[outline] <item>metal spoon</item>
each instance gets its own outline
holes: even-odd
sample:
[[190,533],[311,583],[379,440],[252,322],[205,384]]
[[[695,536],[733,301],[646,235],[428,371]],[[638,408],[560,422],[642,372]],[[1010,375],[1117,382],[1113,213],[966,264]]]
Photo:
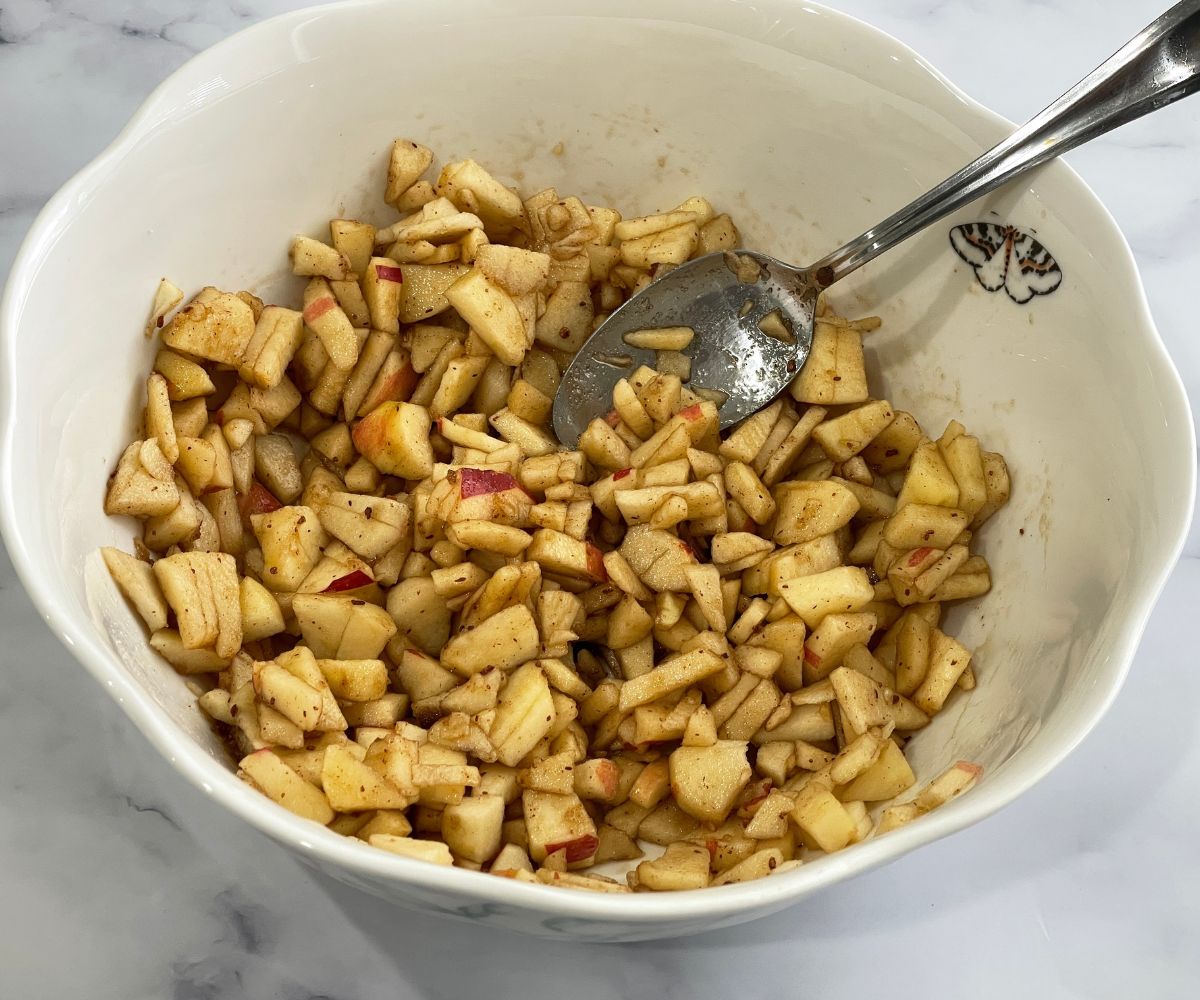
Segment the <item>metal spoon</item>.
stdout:
[[761,253],[745,250],[707,255],[682,265],[658,279],[615,311],[582,347],[562,377],[553,408],[554,430],[563,444],[574,445],[590,421],[608,411],[614,385],[642,364],[654,366],[654,353],[625,343],[626,334],[653,327],[692,327],[690,387],[711,389],[727,396],[719,410],[723,429],[755,412],[785,389],[809,355],[817,295],[854,270],[940,219],[1029,170],[1116,127],[1191,94],[1200,86],[1200,0],[1184,0],[1159,17],[1072,89],[992,149],[872,229],[808,267],[794,267]]

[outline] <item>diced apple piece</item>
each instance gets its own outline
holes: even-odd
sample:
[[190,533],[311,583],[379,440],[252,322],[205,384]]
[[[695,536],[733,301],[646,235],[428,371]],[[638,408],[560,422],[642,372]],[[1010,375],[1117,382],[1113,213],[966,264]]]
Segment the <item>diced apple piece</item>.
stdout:
[[154,574],[168,603],[175,613],[184,647],[191,649],[211,646],[219,658],[228,659],[238,651],[242,643],[241,620],[236,563],[233,557],[224,553],[191,552],[181,553],[157,560],[154,565]]
[[283,631],[285,627],[284,616],[276,599],[269,590],[256,580],[250,577],[245,577],[240,580],[239,591],[239,604],[241,613],[243,642],[252,642],[267,638]]
[[397,663],[397,676],[400,686],[410,697],[414,703],[429,699],[433,699],[454,689],[460,683],[460,678],[446,669],[435,659],[415,649],[405,649],[397,653],[392,652],[392,660]]
[[178,632],[172,629],[163,629],[152,633],[149,644],[180,673],[190,675],[222,670],[229,666],[229,659],[220,657],[210,648],[188,649],[183,643]]
[[175,482],[172,467],[163,454],[156,439],[131,443],[124,451],[109,485],[105,500],[105,512],[112,515],[122,514],[145,518],[168,514],[180,505],[180,494]]
[[964,761],[960,761],[932,781],[914,800],[915,807],[924,813],[938,807],[973,787],[984,770],[980,765]]
[[373,249],[376,229],[373,225],[355,220],[343,219],[335,219],[330,222],[331,240],[333,247],[348,259],[351,271],[355,274],[362,275],[365,271]]
[[372,701],[383,697],[387,690],[388,678],[386,665],[379,659],[328,659],[318,658],[317,664],[336,698],[358,702]]
[[791,481],[782,484],[775,490],[778,507],[773,536],[775,543],[786,545],[804,542],[832,533],[850,522],[859,509],[859,502],[852,492],[844,485],[830,481]]
[[326,538],[315,511],[305,506],[287,506],[271,512],[251,515],[251,523],[263,555],[262,583],[269,589],[276,592],[290,592],[296,590],[316,565]]
[[335,745],[326,748],[322,770],[322,786],[333,808],[340,812],[358,812],[377,809],[406,809],[414,799],[379,774],[374,768],[362,761],[348,748]]
[[273,305],[265,307],[255,326],[254,332],[244,351],[239,367],[239,373],[246,382],[263,389],[273,388],[282,382],[286,368],[291,362],[304,337],[303,317],[300,312]]
[[874,588],[871,584],[866,569],[844,566],[824,572],[792,579],[781,585],[782,595],[789,605],[809,628],[815,628],[826,615],[834,612],[849,613],[860,611],[874,599]]
[[897,511],[911,502],[953,508],[957,507],[959,500],[959,490],[953,475],[943,459],[936,443],[928,440],[917,447],[907,471],[903,484],[897,497]]
[[645,585],[655,591],[689,592],[690,588],[683,567],[697,563],[695,554],[687,543],[669,532],[643,525],[629,528],[619,551]]
[[101,550],[107,568],[119,588],[141,617],[152,632],[166,628],[168,620],[168,606],[150,564],[115,548],[107,547]]
[[591,291],[586,281],[564,281],[559,282],[552,294],[547,298],[545,311],[537,318],[534,331],[536,340],[546,347],[573,353],[580,349],[593,330],[594,309]]
[[883,430],[893,421],[895,414],[887,401],[875,401],[849,411],[836,418],[827,420],[814,429],[812,436],[832,461],[839,463],[844,462],[860,452]]
[[423,479],[433,472],[433,456],[429,438],[431,422],[427,409],[405,402],[387,401],[375,408],[354,427],[353,436],[355,448],[383,473],[411,480]]
[[525,208],[517,194],[502,184],[477,162],[470,158],[445,165],[438,176],[437,189],[462,210],[475,212],[483,221],[489,236],[494,238],[505,235],[521,225],[525,215]]
[[431,579],[427,577],[415,577],[399,582],[388,594],[387,609],[401,630],[401,635],[407,636],[406,641],[432,656],[438,654],[449,638],[450,612],[444,601],[437,593]]
[[925,712],[932,715],[940,711],[952,690],[971,661],[971,652],[959,642],[938,629],[933,629],[931,635],[928,667],[922,680],[912,697],[915,704]]
[[492,795],[476,795],[446,807],[442,812],[441,834],[447,845],[455,855],[481,864],[495,857],[501,846],[501,831],[504,818],[504,798]]
[[446,520],[456,523],[466,521],[486,521],[511,527],[521,527],[528,524],[533,502],[510,473],[492,469],[466,467],[448,472],[447,479],[453,490],[454,502],[446,514]]
[[960,434],[949,441],[938,442],[941,454],[959,489],[958,508],[963,510],[969,520],[974,518],[987,500],[986,480],[982,454],[978,438],[965,434]]
[[160,280],[155,292],[150,313],[144,329],[144,335],[148,338],[164,326],[166,315],[178,306],[184,299],[184,292],[165,277]]
[[797,796],[793,818],[801,830],[817,847],[828,853],[842,849],[857,838],[857,824],[846,808],[828,789],[814,781],[801,789]]
[[985,480],[986,500],[972,520],[972,529],[982,524],[1006,503],[1010,494],[1011,486],[1007,466],[1002,456],[993,452],[985,452],[982,456]]
[[603,582],[607,577],[602,555],[598,549],[589,543],[554,530],[544,528],[535,532],[530,545],[526,552],[526,558],[541,565],[545,571],[576,579]]
[[592,420],[579,439],[579,448],[593,464],[602,469],[613,471],[630,467],[630,448],[605,420],[597,418]]
[[251,308],[236,295],[207,287],[179,312],[163,330],[163,341],[170,347],[188,354],[236,367],[241,363],[245,349],[254,334],[255,317]]
[[472,269],[444,291],[446,299],[482,338],[501,361],[509,365],[519,365],[528,346],[524,321],[511,296],[498,285],[492,283],[481,269]]
[[875,762],[839,791],[839,796],[846,801],[878,802],[893,798],[912,786],[916,779],[902,751],[894,741],[889,739],[885,743],[881,752]]
[[378,559],[401,542],[408,528],[410,515],[409,507],[393,499],[374,495],[362,495],[338,491],[330,494],[318,511],[322,525],[331,535],[344,543],[362,558],[371,561]]
[[776,514],[776,504],[769,491],[752,467],[742,462],[735,461],[727,464],[725,471],[725,479],[726,487],[732,499],[738,502],[756,524],[766,524]]
[[463,676],[470,676],[493,666],[509,670],[537,657],[539,649],[539,638],[536,624],[528,608],[521,603],[493,615],[474,628],[451,639],[442,651],[441,659],[444,665]]
[[544,253],[492,243],[480,248],[475,261],[477,267],[487,278],[507,291],[510,295],[518,296],[542,290],[549,281],[550,257]]
[[671,753],[669,766],[672,791],[676,802],[683,811],[700,821],[716,824],[723,822],[742,790],[750,780],[752,772],[746,756],[747,743],[741,741],[720,740],[709,747],[680,747]]
[[302,317],[306,326],[316,334],[335,368],[346,373],[353,369],[359,354],[359,340],[349,319],[337,301],[328,282],[322,278],[312,278],[304,291]]
[[333,657],[348,660],[369,660],[378,657],[397,630],[397,626],[386,611],[376,605],[350,598],[351,614]]
[[664,661],[653,669],[629,680],[622,686],[620,696],[620,710],[625,714],[640,705],[647,704],[671,692],[684,689],[722,670],[725,665],[721,658],[708,650],[697,649]]
[[433,153],[429,148],[407,139],[399,138],[394,141],[389,160],[385,193],[385,201],[394,205],[411,186],[416,183],[432,163]]
[[530,854],[534,862],[541,863],[550,854],[562,850],[568,868],[582,868],[591,864],[599,843],[594,823],[580,799],[574,793],[559,794],[530,790],[523,792],[522,801]]
[[155,360],[154,370],[163,375],[167,382],[169,398],[174,402],[196,399],[215,392],[215,387],[206,370],[199,364],[175,352],[165,349],[159,351]]
[[622,263],[632,267],[647,268],[657,264],[681,264],[689,259],[696,247],[699,237],[699,229],[693,221],[685,223],[639,237],[622,241],[620,245]]
[[883,539],[899,550],[908,550],[926,546],[938,549],[946,549],[966,530],[970,521],[970,515],[965,511],[951,507],[933,505],[920,502],[910,502],[898,507],[896,512],[886,523],[883,530]]
[[454,864],[453,855],[447,845],[438,841],[417,839],[408,837],[378,833],[370,836],[368,840],[371,846],[405,857],[441,865],[449,866]]
[[488,418],[488,422],[501,438],[518,446],[525,457],[533,457],[553,454],[558,448],[558,443],[547,431],[523,419],[505,407],[496,411]]
[[425,322],[449,308],[450,304],[444,294],[446,289],[472,269],[463,264],[445,263],[432,265],[420,264],[403,264],[400,269],[403,277],[399,302],[398,323],[407,324]]
[[609,614],[606,643],[610,649],[619,650],[632,646],[646,637],[652,631],[654,623],[652,618],[637,600],[626,593]]
[[808,638],[804,650],[804,675],[806,683],[814,683],[824,678],[841,665],[849,649],[860,644],[865,645],[874,633],[877,623],[877,617],[871,612],[849,613],[834,612],[825,615]]
[[296,814],[324,825],[328,824],[334,817],[334,812],[324,792],[307,781],[269,749],[263,749],[247,756],[239,762],[239,768],[253,783],[261,791],[278,804]]
[[528,533],[517,528],[491,522],[487,520],[470,520],[455,522],[447,526],[447,538],[464,549],[476,549],[511,557],[520,555],[530,545],[531,537]]
[[793,398],[800,402],[830,405],[865,402],[869,398],[861,338],[858,330],[817,321],[815,325],[810,352],[803,368],[790,387]]
[[760,678],[751,673],[744,673],[734,687],[714,703],[712,710],[714,720],[718,725],[718,734],[722,739],[747,740],[755,736],[780,705],[781,691],[769,678]]
[[536,663],[527,663],[510,674],[501,692],[495,716],[488,735],[497,752],[498,762],[508,766],[515,766],[553,727],[556,714],[550,688],[544,673]]
[[270,492],[284,503],[290,503],[298,499],[303,489],[303,478],[290,441],[284,434],[269,434],[254,437],[255,461],[255,476]]
[[320,276],[330,279],[343,280],[354,271],[348,258],[332,246],[302,235],[298,235],[293,238],[289,253],[292,266],[292,273],[299,276]]
[[707,887],[710,880],[710,854],[704,846],[684,841],[680,841],[668,845],[662,855],[652,860],[644,861],[637,866],[636,873],[638,885],[647,889],[660,891],[696,889]]
[[403,270],[398,262],[387,257],[371,257],[361,278],[362,292],[369,313],[371,326],[375,329],[394,334],[399,331],[399,317],[404,290],[403,285]]
[[304,731],[310,731],[316,728],[322,714],[323,704],[321,692],[273,661],[254,663],[253,679],[254,689],[262,702],[275,710]]

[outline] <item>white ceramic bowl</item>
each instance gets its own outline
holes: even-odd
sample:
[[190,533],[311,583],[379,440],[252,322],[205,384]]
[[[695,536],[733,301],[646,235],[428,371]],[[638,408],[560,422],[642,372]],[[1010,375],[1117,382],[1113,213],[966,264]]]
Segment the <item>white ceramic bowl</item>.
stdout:
[[[4,395],[0,511],[12,559],[47,623],[184,777],[277,841],[332,875],[407,905],[552,936],[612,941],[677,935],[760,917],[988,816],[1048,773],[1094,725],[1119,689],[1152,605],[1181,545],[1193,499],[1193,432],[1181,385],[1153,325],[1128,248],[1102,205],[1062,163],[925,233],[837,289],[849,312],[881,312],[887,325],[868,342],[871,362],[891,398],[936,431],[953,415],[1009,457],[1015,497],[981,535],[996,581],[989,597],[952,613],[953,624],[977,652],[978,689],[943,714],[911,746],[922,780],[961,757],[983,763],[987,775],[973,792],[901,830],[761,882],[689,893],[611,897],[533,886],[391,856],[292,816],[238,781],[180,679],[157,658],[93,555],[100,544],[129,545],[130,525],[102,515],[104,480],[134,428],[153,348],[139,334],[153,286],[162,273],[191,291],[206,283],[295,295],[284,265],[286,240],[340,213],[379,219],[385,151],[394,135],[415,136],[445,156],[474,155],[529,192],[544,185],[645,212],[700,192],[734,213],[749,243],[798,262],[811,259],[882,218],[1003,135],[1010,125],[970,100],[898,42],[845,16],[792,0],[608,0],[598,15],[581,0],[461,0],[454,4],[371,0],[292,13],[249,29],[193,59],[156,91],[113,145],[50,200],[16,259],[0,314]],[[1062,267],[1061,288],[1024,304],[985,289],[946,239],[950,226],[978,220],[1033,230]]]

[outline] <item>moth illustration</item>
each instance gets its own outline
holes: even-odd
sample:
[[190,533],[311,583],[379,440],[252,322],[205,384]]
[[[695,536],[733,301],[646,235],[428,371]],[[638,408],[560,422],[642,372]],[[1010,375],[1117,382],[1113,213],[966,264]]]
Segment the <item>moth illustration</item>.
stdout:
[[1048,250],[1032,235],[1016,227],[989,222],[974,222],[953,227],[949,234],[951,245],[960,258],[974,269],[977,280],[990,293],[1002,288],[1015,303],[1024,304],[1037,295],[1046,295],[1059,288],[1063,276],[1060,267]]

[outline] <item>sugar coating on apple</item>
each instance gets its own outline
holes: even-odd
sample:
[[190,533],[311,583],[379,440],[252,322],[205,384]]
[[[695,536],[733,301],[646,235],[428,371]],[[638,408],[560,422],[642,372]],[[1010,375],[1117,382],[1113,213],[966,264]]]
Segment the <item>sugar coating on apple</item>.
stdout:
[[423,479],[433,473],[433,453],[429,438],[431,421],[426,408],[405,402],[392,400],[380,404],[356,425],[351,436],[357,450],[383,473],[411,480]]

